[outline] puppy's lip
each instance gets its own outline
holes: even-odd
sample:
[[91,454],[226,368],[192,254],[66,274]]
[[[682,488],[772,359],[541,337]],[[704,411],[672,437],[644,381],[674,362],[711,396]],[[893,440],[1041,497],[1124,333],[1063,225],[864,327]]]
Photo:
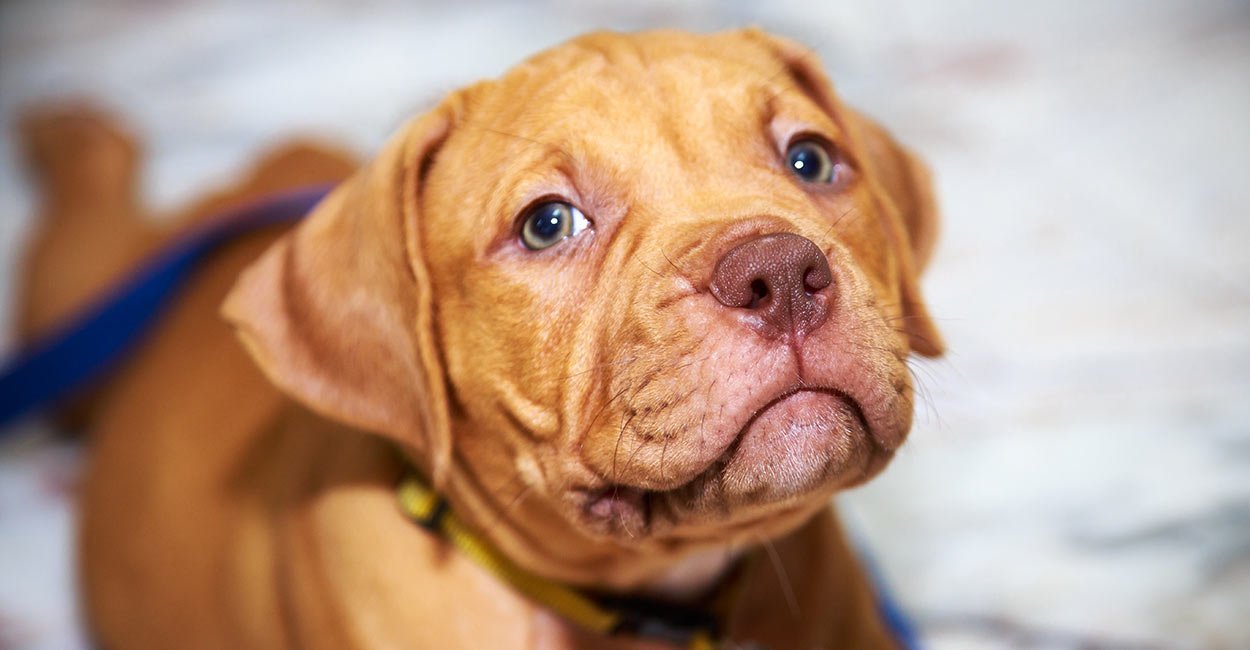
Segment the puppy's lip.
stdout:
[[[870,425],[858,403],[848,394],[836,388],[803,386],[790,388],[756,410],[738,432],[729,447],[703,471],[686,484],[665,492],[678,504],[700,501],[713,486],[720,491],[745,492],[765,503],[800,498],[831,478],[846,471],[857,459],[853,450],[838,449],[840,442],[852,447],[875,446]],[[758,476],[769,474],[769,466],[776,467],[779,462],[791,476],[790,485],[777,490],[778,479],[761,480]],[[744,469],[746,474],[755,474],[754,480],[743,482]]]
[[[601,533],[637,537],[652,533],[657,513],[666,521],[666,528],[681,523],[680,511],[689,509],[680,504],[688,504],[705,497],[709,487],[717,483],[722,474],[739,455],[739,448],[760,419],[780,405],[796,398],[806,396],[824,397],[842,405],[867,440],[874,440],[869,423],[857,402],[847,392],[831,387],[795,385],[783,390],[755,409],[717,457],[702,470],[681,484],[661,489],[605,481],[596,485],[571,489],[574,505],[587,525]],[[828,477],[824,474],[813,474],[812,483],[822,482]],[[762,521],[771,517],[755,515],[750,521]],[[810,492],[807,487],[796,492]],[[876,466],[880,458],[871,463]]]
[[785,390],[754,411],[747,421],[739,431],[732,446],[739,444],[745,434],[759,418],[769,410],[793,397],[805,393],[828,395],[846,405],[864,431],[871,433],[870,425],[857,401],[845,391],[832,387],[796,385]]

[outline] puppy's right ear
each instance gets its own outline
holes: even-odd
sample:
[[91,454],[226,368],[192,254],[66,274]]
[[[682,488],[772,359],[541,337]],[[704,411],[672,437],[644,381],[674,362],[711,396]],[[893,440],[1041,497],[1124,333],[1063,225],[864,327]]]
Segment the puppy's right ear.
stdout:
[[372,163],[332,192],[303,223],[277,242],[238,278],[222,309],[262,371],[279,388],[320,415],[396,440],[430,465],[424,468],[439,482],[451,454],[451,438],[444,375],[433,332],[431,286],[419,239],[419,198],[422,176],[451,127],[451,110],[444,106],[407,124]]

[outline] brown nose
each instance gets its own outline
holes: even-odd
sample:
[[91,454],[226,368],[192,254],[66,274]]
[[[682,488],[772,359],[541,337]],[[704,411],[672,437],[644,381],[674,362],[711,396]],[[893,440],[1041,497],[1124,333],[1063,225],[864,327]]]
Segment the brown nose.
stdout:
[[778,233],[764,235],[738,245],[726,253],[718,262],[714,270],[710,288],[715,298],[726,307],[747,309],[760,319],[754,323],[758,332],[770,338],[790,333],[799,338],[811,333],[823,323],[828,311],[826,298],[816,294],[832,283],[831,270],[823,253],[813,241],[795,234]]

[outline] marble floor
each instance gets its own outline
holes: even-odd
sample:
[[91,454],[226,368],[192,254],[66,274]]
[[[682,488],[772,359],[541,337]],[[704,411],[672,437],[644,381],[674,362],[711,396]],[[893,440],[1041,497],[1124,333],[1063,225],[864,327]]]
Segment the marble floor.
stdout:
[[[840,499],[855,530],[865,539],[932,649],[1250,648],[1250,254],[1250,6],[1243,0],[1061,0],[1033,2],[886,0],[850,2],[583,1],[432,3],[73,2],[50,0],[0,4],[0,123],[10,125],[19,108],[41,98],[85,95],[117,109],[148,139],[150,164],[144,191],[157,206],[170,206],[227,179],[240,164],[279,134],[316,133],[370,152],[400,119],[467,81],[498,73],[526,54],[588,29],[668,26],[700,30],[756,24],[808,43],[821,54],[844,97],[876,116],[931,161],[945,217],[943,239],[924,288],[952,351],[944,360],[914,365],[926,398],[910,442],[883,477]],[[0,448],[0,648],[84,647],[74,611],[71,502],[82,451],[29,422]],[[0,136],[0,311],[7,324],[15,256],[26,231],[32,198],[17,166],[10,130]]]

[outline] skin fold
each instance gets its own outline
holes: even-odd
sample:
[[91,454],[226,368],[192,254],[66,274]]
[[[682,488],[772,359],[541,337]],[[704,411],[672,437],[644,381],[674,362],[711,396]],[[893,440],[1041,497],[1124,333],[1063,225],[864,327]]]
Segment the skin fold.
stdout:
[[[91,454],[82,503],[82,566],[88,619],[104,647],[663,648],[660,643],[589,636],[527,600],[400,515],[393,488],[407,466],[415,467],[444,494],[459,517],[520,566],[536,574],[592,590],[704,604],[731,573],[742,591],[725,615],[730,639],[778,648],[893,648],[828,498],[877,475],[906,438],[914,409],[908,355],[939,355],[943,348],[919,294],[918,275],[932,253],[937,223],[927,170],[877,125],[841,103],[808,50],[759,31],[747,30],[704,36],[672,32],[587,35],[537,55],[499,78],[464,88],[406,125],[366,165],[322,146],[291,144],[262,160],[241,184],[152,227],[130,196],[138,149],[108,119],[84,109],[34,114],[23,128],[46,208],[28,258],[27,335],[40,331],[100,289],[98,267],[123,270],[166,238],[220,210],[280,189],[327,181],[343,182],[301,225],[244,236],[214,256],[124,369],[74,408],[90,432]],[[534,208],[552,200],[574,206],[586,219],[579,232],[541,251],[525,247],[521,234]],[[808,140],[829,152],[833,173],[826,183],[796,177],[786,151]],[[74,243],[103,219],[132,234],[89,255],[72,255]],[[82,210],[108,196],[109,211]],[[57,156],[69,146],[93,155]]]

